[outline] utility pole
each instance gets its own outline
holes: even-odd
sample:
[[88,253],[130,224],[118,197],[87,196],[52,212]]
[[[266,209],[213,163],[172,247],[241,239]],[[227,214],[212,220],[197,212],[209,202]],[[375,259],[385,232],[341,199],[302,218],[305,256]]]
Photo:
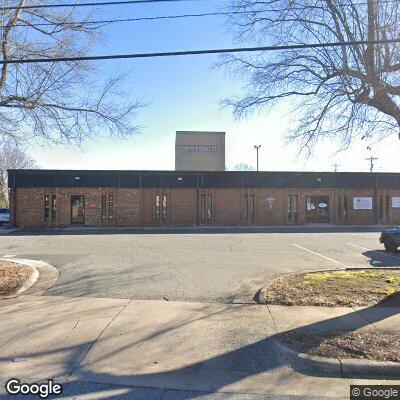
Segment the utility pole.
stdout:
[[259,150],[261,147],[261,145],[254,145],[255,150],[256,148],[256,152],[257,156],[256,154],[257,159],[256,166],[256,170],[259,171]]
[[334,167],[334,171],[335,173],[338,172],[337,169],[338,165],[339,167],[340,165],[336,163],[333,165],[332,166]]
[[374,164],[373,162],[376,160],[378,160],[378,158],[376,158],[372,156],[365,159],[370,162],[370,170],[371,174],[373,172]]

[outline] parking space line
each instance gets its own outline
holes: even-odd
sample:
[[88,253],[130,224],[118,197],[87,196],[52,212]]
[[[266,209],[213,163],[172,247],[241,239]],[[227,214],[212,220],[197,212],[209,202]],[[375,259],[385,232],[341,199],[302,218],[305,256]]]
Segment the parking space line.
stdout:
[[359,248],[365,250],[367,250],[374,253],[380,254],[380,255],[396,259],[396,260],[400,260],[400,257],[399,257],[392,255],[388,254],[384,252],[374,250],[361,246],[356,245],[349,243],[346,244],[348,245]]
[[348,266],[347,265],[333,259],[325,256],[323,255],[306,248],[299,245],[293,243],[293,246],[297,247],[313,254],[328,260],[340,265],[344,266]]

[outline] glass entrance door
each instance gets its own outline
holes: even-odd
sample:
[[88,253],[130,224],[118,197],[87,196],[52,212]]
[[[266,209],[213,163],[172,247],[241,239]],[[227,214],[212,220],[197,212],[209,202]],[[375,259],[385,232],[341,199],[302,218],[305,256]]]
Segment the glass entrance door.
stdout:
[[330,223],[329,196],[307,196],[306,199],[306,211],[305,209],[306,221],[308,223]]
[[254,207],[255,209],[254,195],[244,195],[244,204],[243,217],[243,221],[245,225],[253,225],[254,223]]
[[85,199],[83,195],[77,195],[79,196],[73,195],[75,196],[71,196],[71,223],[74,224],[83,224],[84,222],[85,206]]
[[211,225],[213,222],[213,202],[212,195],[201,195],[201,223],[207,225]]

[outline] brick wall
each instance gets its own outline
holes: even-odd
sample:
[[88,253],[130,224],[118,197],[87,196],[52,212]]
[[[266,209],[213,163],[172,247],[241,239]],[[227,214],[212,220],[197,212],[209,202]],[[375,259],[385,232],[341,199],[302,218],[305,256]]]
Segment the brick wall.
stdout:
[[[199,221],[199,201],[201,195],[211,195],[213,203],[213,217],[211,221],[204,221],[204,223],[216,225],[278,225],[303,224],[307,223],[305,208],[306,196],[329,196],[330,222],[337,224],[353,224],[357,225],[378,223],[393,224],[400,224],[400,208],[392,208],[392,197],[400,197],[400,190],[382,190],[322,189],[204,189],[199,192],[195,189],[164,189],[148,188],[144,189],[112,188],[19,188],[10,190],[11,219],[17,226],[34,228],[38,227],[67,226],[71,224],[71,195],[85,195],[85,225],[90,226],[188,226],[197,225]],[[57,196],[55,218],[44,219],[44,195]],[[354,210],[353,205],[353,197],[372,197],[374,205],[372,210]],[[254,218],[245,217],[244,208],[244,195],[254,196]],[[298,211],[296,216],[287,214],[288,195],[292,197],[292,206],[297,195]],[[162,218],[162,195],[167,196],[167,210],[166,219]],[[160,218],[156,219],[155,206],[155,197],[160,195]],[[106,209],[102,216],[102,196],[106,197]],[[344,196],[347,196],[347,214],[345,213]],[[111,195],[113,203],[112,210],[108,209]],[[343,207],[339,208],[339,196]],[[389,208],[385,207],[389,199]],[[16,213],[13,207],[16,203]]]
[[[34,189],[16,189],[16,194],[16,210],[13,210],[15,217],[15,225],[23,227],[42,227],[46,225],[44,221],[44,188],[36,188]],[[10,203],[14,205],[15,203]]]
[[256,208],[257,211],[256,216],[256,225],[284,225],[286,221],[286,207],[287,205],[286,200],[287,196],[286,194],[286,190],[268,189],[254,189],[252,190],[247,190],[248,194],[255,192],[257,197]]
[[143,206],[142,191],[139,189],[115,189],[114,192],[115,201],[114,199],[114,221],[116,226],[141,226],[142,223],[141,218],[141,211]]
[[177,226],[190,226],[198,224],[198,214],[197,210],[198,204],[197,190],[193,189],[170,189],[168,192],[168,200],[169,208],[168,206],[169,219],[170,225]]
[[240,225],[242,222],[242,206],[243,202],[241,194],[243,190],[239,189],[215,189],[213,192],[213,210],[214,216],[213,220],[215,225]]

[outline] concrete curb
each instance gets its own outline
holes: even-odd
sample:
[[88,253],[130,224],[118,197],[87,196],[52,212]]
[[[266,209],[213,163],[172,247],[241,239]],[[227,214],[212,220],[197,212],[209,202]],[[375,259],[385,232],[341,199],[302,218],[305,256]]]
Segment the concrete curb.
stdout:
[[334,376],[342,376],[340,361],[337,359],[331,359],[308,355],[303,353],[298,352],[287,346],[274,337],[272,341],[273,346],[287,359],[294,363],[299,363],[304,366],[314,369],[328,373]]
[[34,267],[30,267],[32,268],[32,272],[30,276],[17,288],[16,293],[17,295],[21,295],[23,293],[31,287],[36,283],[39,277],[39,273],[37,269]]
[[[390,362],[385,362],[357,359],[338,359],[315,356],[299,352],[287,346],[276,338],[272,338],[272,344],[285,359],[290,361],[295,364],[314,370],[321,371],[332,376],[346,378],[356,378],[377,379],[394,378],[398,379],[400,375],[400,363]],[[343,270],[373,270],[378,268],[355,268],[348,267],[344,268],[308,271],[303,271],[295,273],[291,273],[277,277],[271,280],[268,285],[260,289],[254,297],[255,301],[268,306],[266,302],[266,294],[268,289],[276,280],[286,276],[294,276],[312,272],[331,272]],[[399,269],[398,267],[393,269]]]
[[16,297],[23,294],[26,295],[40,295],[48,289],[55,284],[59,277],[58,269],[46,262],[40,260],[20,259],[12,257],[8,258],[1,258],[1,260],[12,262],[18,264],[29,267],[33,270],[29,278],[20,285],[17,290],[16,294],[6,297]]
[[0,230],[0,236],[3,235],[5,236],[18,230],[13,228],[9,228],[5,229],[3,228],[1,229]]
[[201,225],[189,226],[183,226],[153,227],[149,226],[143,227],[110,227],[88,226],[79,227],[69,226],[49,228],[34,228],[14,227],[8,230],[9,233],[18,236],[37,234],[72,235],[125,233],[138,234],[179,233],[270,233],[294,233],[301,232],[306,233],[343,232],[375,232],[380,233],[383,229],[392,228],[394,225],[336,225],[332,224],[327,226],[313,225],[285,225],[273,226],[263,225],[249,226],[245,225],[227,226],[222,225],[210,226]]
[[262,304],[266,304],[266,295],[267,289],[270,285],[266,286],[268,287],[264,287],[258,290],[256,294],[254,295],[253,300],[257,303]]
[[366,378],[373,379],[396,378],[400,377],[400,363],[390,362],[382,362],[369,360],[353,359],[334,359],[308,355],[294,350],[281,342],[277,339],[272,339],[272,343],[277,350],[287,359],[295,363],[298,363],[309,368],[327,373],[330,375],[346,378]]

